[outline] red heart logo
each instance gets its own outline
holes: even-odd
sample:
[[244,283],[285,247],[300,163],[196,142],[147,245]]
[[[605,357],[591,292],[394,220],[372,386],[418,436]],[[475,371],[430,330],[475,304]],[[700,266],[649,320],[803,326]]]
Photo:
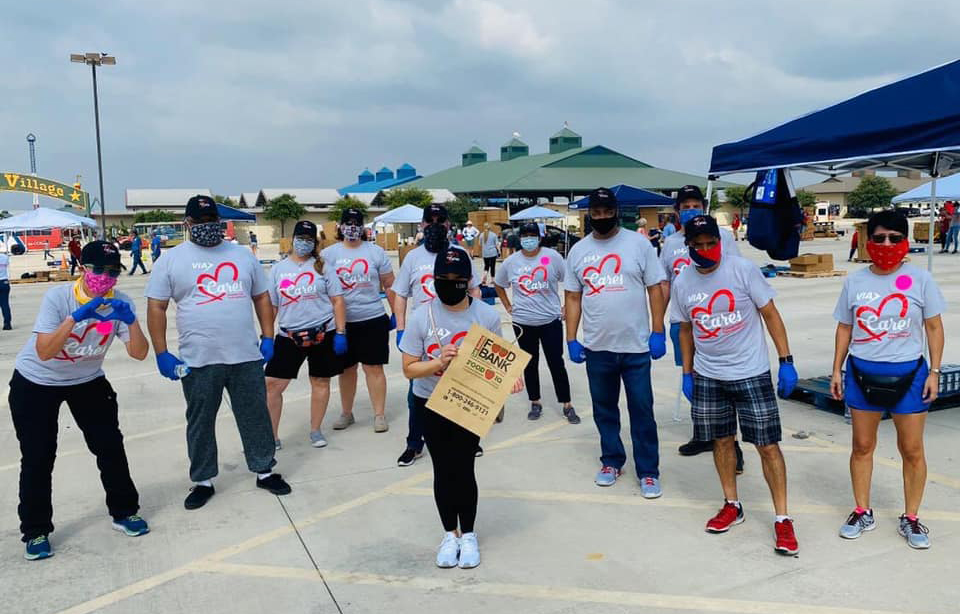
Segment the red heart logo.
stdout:
[[537,273],[542,273],[543,281],[546,282],[548,277],[548,272],[545,266],[537,266],[529,274],[520,276],[517,281],[517,287],[520,291],[529,296],[536,294],[538,290],[529,288],[528,284],[536,280]]
[[735,308],[735,300],[731,291],[726,289],[721,289],[714,293],[709,302],[706,308],[700,307],[696,307],[691,310],[691,316],[694,320],[694,324],[705,333],[700,339],[705,339],[718,336],[721,329],[721,326],[711,330],[703,326],[697,319],[701,315],[705,315],[709,316],[713,315],[713,310],[714,302],[721,296],[728,298],[728,311],[732,312]]
[[586,296],[589,296],[600,293],[602,289],[606,287],[605,285],[594,286],[588,278],[591,271],[596,273],[597,275],[601,275],[608,260],[613,260],[615,264],[613,274],[619,274],[621,267],[621,260],[619,255],[611,253],[607,255],[601,260],[597,266],[586,267],[583,271],[583,281],[590,289]]
[[224,268],[228,268],[232,270],[233,277],[232,281],[236,282],[239,274],[237,266],[231,262],[223,262],[215,268],[213,276],[206,272],[197,277],[198,290],[203,294],[211,298],[196,304],[201,305],[222,300],[226,296],[226,292],[215,294],[212,293],[204,287],[204,281],[209,280],[215,284],[219,283],[219,275]]
[[682,258],[678,258],[673,262],[672,267],[674,274],[677,275],[685,268],[691,264],[691,259],[684,257],[680,257]]
[[873,313],[878,319],[887,303],[892,300],[899,300],[901,303],[901,308],[899,314],[900,319],[906,316],[909,304],[907,297],[901,293],[895,293],[885,297],[876,309],[868,305],[864,305],[858,308],[856,312],[858,326],[867,333],[867,337],[853,340],[857,342],[874,341],[878,341],[887,335],[888,331],[883,331],[877,334],[864,324],[860,317],[864,312]]
[[424,274],[420,280],[421,288],[425,295],[432,299],[436,297],[434,291],[434,287],[433,283],[434,277],[432,274]]
[[485,372],[485,378],[488,380],[492,380],[495,375],[495,374],[492,370],[488,369]]
[[498,353],[500,357],[506,357],[509,353],[509,349],[507,348],[500,348],[499,352]]
[[353,269],[360,263],[363,267],[363,275],[367,275],[369,271],[369,266],[366,260],[362,258],[358,258],[348,267],[340,267],[336,269],[336,273],[340,281],[343,288],[349,290],[357,286],[357,282],[349,282],[344,279],[344,273],[353,276]]
[[[93,323],[88,325],[84,328],[83,333],[79,336],[72,332],[68,334],[68,339],[74,339],[80,344],[84,343],[85,338],[89,332],[97,327],[98,323]],[[74,363],[83,356],[72,356],[68,354],[65,349],[61,349],[60,355],[53,357],[57,360],[68,360]],[[103,335],[98,345],[103,346],[109,339],[109,333],[105,335]]]
[[[441,346],[435,343],[427,347],[426,355],[438,359]],[[467,331],[461,331],[452,336],[450,343],[457,346],[461,340],[467,335]],[[433,374],[437,376],[442,376],[442,371],[438,371]]]
[[501,347],[497,344],[493,344],[491,348],[493,354],[499,354],[501,350]]
[[[298,286],[301,278],[308,278],[307,286],[314,283],[315,277],[313,271],[304,271],[295,277],[290,285],[285,288]],[[285,289],[281,289],[278,293],[288,300],[280,305],[283,306],[298,302],[302,296],[291,296],[285,292]]]

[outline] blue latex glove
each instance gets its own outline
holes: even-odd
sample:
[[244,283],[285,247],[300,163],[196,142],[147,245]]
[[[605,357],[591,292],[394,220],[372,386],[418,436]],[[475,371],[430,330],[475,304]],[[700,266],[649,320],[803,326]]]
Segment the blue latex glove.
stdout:
[[694,383],[694,378],[692,373],[684,373],[682,376],[682,392],[689,402],[693,403]]
[[680,352],[680,326],[679,322],[675,322],[670,324],[669,335],[675,351]]
[[579,341],[575,340],[572,340],[567,342],[569,356],[571,361],[575,363],[584,363],[586,356],[585,349]]
[[156,355],[156,358],[158,369],[163,376],[175,381],[180,379],[176,372],[177,365],[185,365],[185,363],[169,352],[165,351]]
[[130,304],[124,301],[117,299],[110,299],[106,302],[111,306],[113,310],[107,317],[112,320],[118,320],[123,323],[129,325],[133,324],[136,319],[136,316]]
[[777,385],[778,395],[782,398],[788,398],[794,390],[798,381],[798,375],[794,365],[790,363],[784,363],[780,365],[778,376],[778,387]]
[[337,332],[334,334],[333,343],[334,352],[337,356],[341,356],[347,353],[348,347],[347,339],[346,335],[342,333]]
[[400,349],[400,346],[404,332],[404,330],[400,329],[398,329],[396,333],[396,341],[398,349]]
[[666,354],[666,335],[662,332],[652,332],[649,337],[648,343],[651,356],[654,360],[661,358]]
[[390,319],[389,329],[387,330],[393,330],[397,328],[397,323],[396,316],[395,314],[391,314]]
[[80,322],[84,320],[93,318],[99,320],[103,319],[96,313],[96,309],[105,303],[103,297],[97,297],[76,309],[71,315],[75,322]]
[[270,361],[274,353],[274,338],[263,336],[260,343],[260,352],[265,363]]

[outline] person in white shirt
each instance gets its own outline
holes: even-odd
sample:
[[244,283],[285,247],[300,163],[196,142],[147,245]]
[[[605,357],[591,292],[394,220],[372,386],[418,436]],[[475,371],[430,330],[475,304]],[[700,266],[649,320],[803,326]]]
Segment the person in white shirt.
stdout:
[[463,230],[463,236],[466,249],[472,258],[476,256],[475,249],[476,240],[479,234],[479,230],[473,225],[472,221],[468,220]]

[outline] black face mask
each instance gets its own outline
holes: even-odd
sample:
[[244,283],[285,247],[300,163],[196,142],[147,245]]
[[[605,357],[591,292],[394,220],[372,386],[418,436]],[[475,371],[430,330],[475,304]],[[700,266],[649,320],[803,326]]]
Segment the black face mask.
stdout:
[[444,305],[452,306],[460,303],[467,297],[468,282],[460,280],[440,279],[434,279],[434,285],[437,296]]
[[598,234],[605,235],[612,231],[618,225],[618,219],[615,215],[614,217],[604,218],[590,218],[592,227]]
[[431,223],[425,227],[423,231],[424,237],[424,245],[427,250],[432,253],[438,253],[446,249],[448,245],[447,230],[444,225],[437,223]]

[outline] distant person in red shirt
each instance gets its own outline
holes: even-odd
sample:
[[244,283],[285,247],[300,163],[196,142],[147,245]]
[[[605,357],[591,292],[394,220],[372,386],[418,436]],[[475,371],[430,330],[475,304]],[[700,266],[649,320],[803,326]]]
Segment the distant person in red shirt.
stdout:
[[735,214],[731,224],[735,242],[739,240],[739,230],[741,226],[741,220],[739,214]]
[[859,239],[857,230],[852,235],[851,241],[850,250],[848,258],[848,262],[851,261],[858,248],[858,239]]
[[75,234],[68,244],[68,250],[70,254],[70,271],[71,277],[74,273],[76,268],[80,266],[80,260],[82,249],[80,241]]

